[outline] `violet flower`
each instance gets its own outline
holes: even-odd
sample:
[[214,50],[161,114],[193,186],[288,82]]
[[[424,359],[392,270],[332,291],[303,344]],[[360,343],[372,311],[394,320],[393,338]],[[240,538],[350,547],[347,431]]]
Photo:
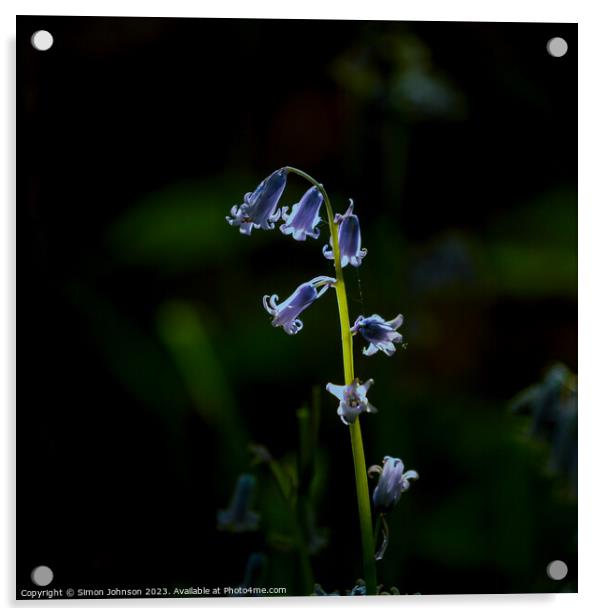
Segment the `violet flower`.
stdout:
[[401,459],[386,456],[383,461],[383,467],[376,465],[371,466],[368,470],[368,475],[371,476],[374,472],[380,475],[378,483],[373,493],[373,501],[376,511],[380,513],[388,513],[399,500],[402,493],[408,490],[410,486],[410,479],[419,479],[418,472],[411,470],[404,472],[404,465]]
[[403,317],[400,313],[396,318],[386,322],[379,314],[374,314],[368,318],[361,315],[357,318],[351,330],[353,334],[359,332],[370,345],[362,350],[363,354],[367,356],[373,355],[380,350],[384,352],[387,356],[392,356],[396,349],[395,344],[401,343],[403,339],[402,335],[395,331],[403,324]]
[[249,474],[242,474],[238,478],[229,508],[225,510],[218,511],[217,518],[218,529],[234,532],[240,532],[253,531],[257,529],[259,521],[259,514],[255,512],[251,511],[251,502],[255,486],[255,478]]
[[317,187],[313,186],[301,197],[300,201],[292,206],[292,211],[288,215],[288,207],[282,207],[282,218],[285,222],[279,229],[286,235],[292,235],[294,240],[304,241],[307,235],[314,239],[318,238],[320,232],[317,226],[321,221],[319,213],[323,200],[322,194]]
[[287,334],[292,335],[296,334],[302,329],[303,325],[302,321],[298,318],[300,314],[316,300],[324,294],[332,285],[336,283],[336,279],[326,276],[319,276],[299,286],[288,299],[278,304],[279,295],[264,295],[263,302],[264,307],[269,314],[273,316],[272,324],[275,328],[281,326]]
[[264,574],[267,560],[265,555],[261,553],[252,553],[247,560],[243,582],[238,586],[231,596],[241,597],[250,596],[264,596],[259,582]]
[[252,193],[245,193],[243,205],[231,207],[230,216],[226,216],[227,222],[232,226],[240,226],[240,233],[250,235],[253,228],[261,228],[265,230],[274,230],[274,223],[280,219],[281,210],[277,208],[278,202],[285,188],[288,174],[287,169],[279,169],[263,180]]
[[[350,204],[344,215],[336,214],[334,220],[335,224],[338,224],[338,238],[341,261],[341,267],[345,267],[349,263],[355,267],[360,267],[363,258],[367,255],[367,249],[361,247],[361,237],[359,221],[358,217],[353,212],[353,200],[350,200]],[[326,244],[323,249],[323,253],[326,258],[333,260],[332,239],[330,241],[330,248]]]
[[369,379],[362,385],[357,377],[350,385],[344,385],[340,386],[329,383],[326,386],[326,390],[338,398],[340,402],[337,413],[345,425],[349,425],[353,423],[358,415],[363,412],[376,413],[377,409],[371,404],[370,404],[366,395],[368,390],[374,382],[373,379]]

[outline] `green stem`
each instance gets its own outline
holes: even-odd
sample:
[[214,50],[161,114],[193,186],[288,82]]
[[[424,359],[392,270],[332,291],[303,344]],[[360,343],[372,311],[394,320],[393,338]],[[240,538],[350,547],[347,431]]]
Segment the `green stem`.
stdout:
[[[363,564],[367,593],[376,595],[376,566],[374,558],[374,547],[369,493],[364,451],[359,416],[349,427],[354,465],[356,487],[363,555]],[[318,188],[323,196],[327,213],[333,251],[336,277],[335,289],[337,298],[340,324],[345,384],[350,385],[354,379],[353,354],[353,342],[349,319],[347,297],[339,247],[338,234],[338,226],[334,220],[334,214],[330,200],[322,184],[318,183],[314,178],[302,171],[293,167],[284,167],[287,171],[299,175]]]
[[271,472],[286,504],[290,511],[296,545],[299,552],[302,582],[303,590],[304,594],[309,595],[313,592],[314,586],[314,581],[312,568],[305,534],[302,523],[299,516],[300,512],[296,502],[292,501],[291,489],[278,462],[272,459],[268,463]]

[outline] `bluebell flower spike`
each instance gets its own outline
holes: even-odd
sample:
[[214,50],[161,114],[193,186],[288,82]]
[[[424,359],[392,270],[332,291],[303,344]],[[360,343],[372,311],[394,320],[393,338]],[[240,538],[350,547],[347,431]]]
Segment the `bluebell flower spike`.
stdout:
[[280,219],[281,211],[277,206],[286,186],[287,176],[287,169],[279,169],[263,180],[252,193],[246,193],[243,200],[243,204],[231,207],[230,216],[226,216],[226,220],[230,225],[239,227],[241,234],[250,235],[253,228],[268,230],[274,229],[276,223]]
[[251,503],[255,487],[255,479],[253,475],[247,474],[241,474],[238,479],[230,505],[228,509],[218,511],[217,518],[218,529],[234,532],[244,532],[253,531],[257,529],[259,522],[259,514],[251,510]]
[[282,208],[282,219],[286,223],[280,226],[280,230],[286,235],[292,235],[293,239],[304,242],[307,236],[317,240],[320,232],[317,227],[321,221],[320,214],[320,209],[323,202],[323,198],[322,194],[318,188],[313,186],[303,195],[299,202],[293,205],[289,215],[287,206]]
[[[367,254],[367,249],[361,247],[361,234],[358,216],[353,213],[354,202],[350,199],[350,204],[344,215],[336,214],[334,220],[338,227],[338,237],[341,260],[341,267],[346,267],[347,263],[355,267],[359,267],[363,259]],[[323,249],[323,253],[326,258],[332,260],[334,259],[334,254],[332,248],[332,239],[330,239],[330,247],[326,244]]]
[[263,305],[266,310],[272,317],[272,325],[275,327],[282,327],[285,332],[290,335],[294,335],[300,332],[303,327],[303,322],[299,319],[299,315],[307,308],[327,291],[332,285],[336,283],[336,279],[325,276],[319,276],[299,286],[287,299],[278,304],[279,295],[265,295],[263,298]]
[[377,409],[368,401],[367,393],[374,382],[372,378],[361,384],[357,377],[350,385],[335,385],[329,382],[326,386],[326,390],[337,398],[339,402],[337,413],[341,420],[346,425],[351,425],[361,412],[376,413]]
[[401,314],[389,321],[385,321],[379,314],[374,314],[369,317],[360,316],[356,320],[350,331],[354,334],[359,332],[369,345],[362,350],[363,354],[367,356],[373,355],[380,350],[388,356],[394,355],[396,349],[395,344],[400,344],[403,340],[403,336],[396,331],[403,323],[403,317]]
[[371,478],[375,473],[379,475],[379,481],[373,492],[373,501],[375,509],[378,513],[387,513],[391,511],[395,504],[399,501],[401,494],[410,488],[410,480],[415,480],[419,478],[418,474],[415,470],[411,470],[404,472],[404,465],[401,459],[386,456],[383,461],[383,466],[375,465],[371,466],[368,470],[368,474]]

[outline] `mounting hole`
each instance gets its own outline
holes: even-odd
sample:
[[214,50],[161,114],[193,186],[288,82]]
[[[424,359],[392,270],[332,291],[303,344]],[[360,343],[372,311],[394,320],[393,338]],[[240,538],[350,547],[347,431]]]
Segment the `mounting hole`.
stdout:
[[546,47],[549,54],[554,57],[562,57],[567,53],[568,49],[568,45],[565,39],[558,37],[554,37],[548,41]]
[[34,48],[39,51],[45,51],[51,48],[53,44],[53,37],[50,32],[44,30],[40,30],[35,32],[31,37],[31,43]]
[[558,560],[554,560],[549,563],[547,567],[547,573],[548,577],[554,580],[558,581],[564,579],[567,575],[568,571],[568,567],[564,561]]
[[32,570],[31,574],[31,578],[32,582],[38,586],[45,586],[49,585],[52,581],[54,576],[53,571],[49,567],[45,566],[38,566]]

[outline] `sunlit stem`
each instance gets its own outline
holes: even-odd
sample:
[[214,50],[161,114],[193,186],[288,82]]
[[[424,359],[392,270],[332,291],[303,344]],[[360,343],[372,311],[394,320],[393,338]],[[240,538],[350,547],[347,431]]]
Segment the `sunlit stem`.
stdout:
[[[364,576],[368,594],[376,594],[376,566],[374,556],[374,548],[369,491],[361,430],[359,416],[349,427],[354,464],[361,537],[362,543]],[[326,208],[334,258],[336,281],[334,285],[337,298],[340,323],[345,384],[351,384],[354,379],[353,354],[353,342],[349,319],[347,298],[338,238],[338,226],[335,222],[332,206],[327,193],[322,185],[309,175],[302,171],[293,167],[284,167],[287,171],[299,175],[315,186],[322,194]]]

